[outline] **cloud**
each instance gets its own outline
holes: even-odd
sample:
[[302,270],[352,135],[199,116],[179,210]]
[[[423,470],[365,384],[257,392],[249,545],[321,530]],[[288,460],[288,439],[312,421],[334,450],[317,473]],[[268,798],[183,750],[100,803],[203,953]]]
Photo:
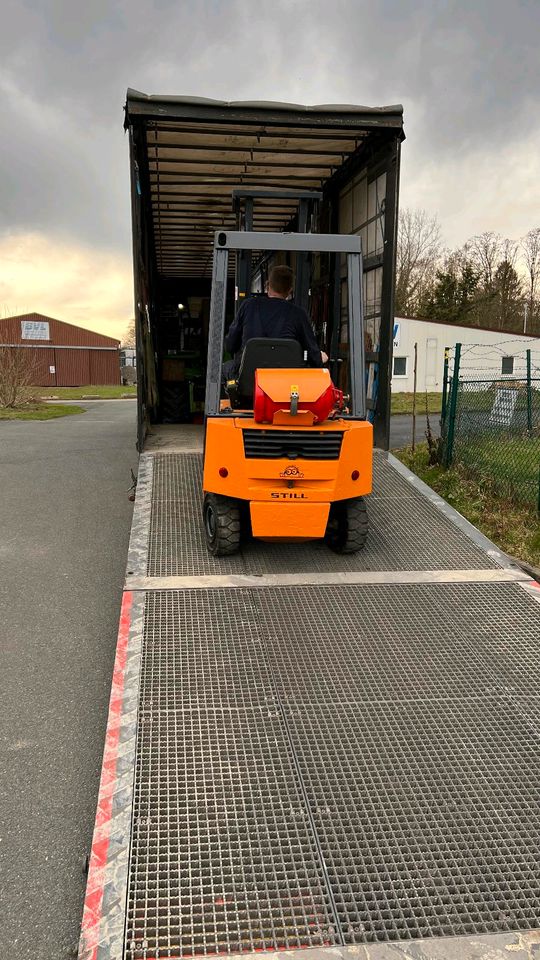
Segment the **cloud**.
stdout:
[[26,92],[20,79],[11,77],[0,66],[1,127],[10,134],[3,140],[0,229],[9,230],[20,227],[44,231],[103,246],[126,246],[129,242],[129,196],[127,158],[122,162],[116,141],[123,142],[120,115],[118,125],[109,140],[99,124],[82,125],[59,104],[45,99],[41,102],[34,93]]
[[0,39],[0,124],[3,134],[0,191],[0,231],[47,235],[51,250],[69,247],[126,256],[130,247],[128,149],[122,126],[122,107],[128,85],[149,93],[172,93],[231,99],[271,99],[311,103],[348,102],[372,105],[403,102],[407,137],[403,150],[402,197],[407,204],[422,204],[439,217],[448,242],[461,243],[470,235],[490,228],[515,236],[535,225],[538,217],[531,200],[538,190],[532,150],[537,148],[540,125],[535,99],[540,85],[540,60],[537,50],[540,10],[537,0],[406,0],[276,0],[264,7],[249,0],[92,0],[81,3],[65,0],[5,0]]
[[540,222],[540,180],[537,175],[540,152],[540,130],[535,130],[517,141],[502,142],[489,156],[481,147],[465,152],[458,152],[445,158],[432,158],[420,166],[404,147],[401,198],[401,205],[422,208],[437,214],[441,220],[445,243],[452,247],[460,246],[474,235],[491,230],[516,241]]
[[133,294],[131,258],[128,254],[104,252],[69,242],[58,242],[40,233],[10,234],[0,241],[0,260],[2,267],[0,282],[0,315],[11,315],[34,311],[121,339],[133,314]]

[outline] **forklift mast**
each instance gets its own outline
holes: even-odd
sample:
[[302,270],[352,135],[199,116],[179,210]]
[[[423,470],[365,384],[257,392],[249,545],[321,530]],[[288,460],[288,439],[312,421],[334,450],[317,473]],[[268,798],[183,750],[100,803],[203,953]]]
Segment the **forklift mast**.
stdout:
[[[298,200],[298,208],[296,217],[295,232],[302,234],[312,233],[318,211],[318,206],[323,197],[321,192],[311,191],[249,189],[242,187],[232,190],[233,208],[237,216],[237,231],[253,232],[254,203],[258,200]],[[252,268],[252,250],[238,250],[236,258],[236,275],[235,282],[237,301],[237,307],[251,292]],[[310,280],[309,267],[309,253],[300,250],[296,256],[295,303],[308,313]]]

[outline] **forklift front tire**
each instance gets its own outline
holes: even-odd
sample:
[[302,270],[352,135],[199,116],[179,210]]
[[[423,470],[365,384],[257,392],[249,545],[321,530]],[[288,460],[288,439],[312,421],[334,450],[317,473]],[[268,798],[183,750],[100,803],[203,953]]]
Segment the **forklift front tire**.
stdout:
[[239,504],[236,500],[216,494],[210,493],[205,495],[203,509],[204,526],[208,550],[216,557],[232,555],[238,551],[240,544],[240,537],[241,529]]
[[361,550],[365,545],[368,533],[368,519],[365,501],[361,496],[354,499],[338,501],[331,505],[325,540],[330,549],[339,554],[352,554]]

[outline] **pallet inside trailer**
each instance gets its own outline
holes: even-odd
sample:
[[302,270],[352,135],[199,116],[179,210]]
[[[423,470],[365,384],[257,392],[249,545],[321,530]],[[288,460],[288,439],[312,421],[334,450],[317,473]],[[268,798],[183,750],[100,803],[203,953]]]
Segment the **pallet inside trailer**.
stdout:
[[240,556],[219,561],[206,554],[200,524],[200,461],[197,452],[142,457],[102,783],[80,951],[80,959],[144,960],[301,949],[322,960],[336,956],[389,957],[532,957],[540,944],[540,820],[537,788],[540,777],[539,590],[492,546],[386,455],[377,455],[370,544],[362,555],[339,558],[317,545],[246,544]]

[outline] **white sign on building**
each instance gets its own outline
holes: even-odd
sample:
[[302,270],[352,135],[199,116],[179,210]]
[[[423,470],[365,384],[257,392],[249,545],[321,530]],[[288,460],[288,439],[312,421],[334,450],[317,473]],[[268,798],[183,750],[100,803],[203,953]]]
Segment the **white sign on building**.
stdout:
[[27,321],[23,320],[21,323],[21,338],[28,340],[50,340],[49,327],[49,323],[46,321]]
[[510,426],[513,419],[518,393],[517,389],[508,389],[498,388],[496,393],[489,419],[490,422],[505,426]]
[[401,325],[400,321],[395,320],[393,328],[393,344],[394,348],[398,348],[400,345]]

